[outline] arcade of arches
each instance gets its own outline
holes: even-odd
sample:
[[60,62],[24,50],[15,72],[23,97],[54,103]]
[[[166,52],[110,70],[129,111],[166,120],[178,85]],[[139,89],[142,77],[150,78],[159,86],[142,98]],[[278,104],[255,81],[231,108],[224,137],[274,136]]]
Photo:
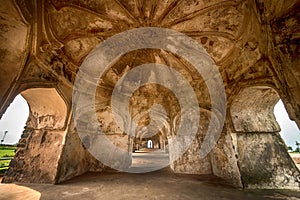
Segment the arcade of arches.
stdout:
[[[131,117],[138,119],[140,124],[149,124],[149,109],[154,103],[164,107],[165,115],[159,111],[153,115],[158,122],[164,117],[168,117],[160,133],[143,141],[137,138],[147,135],[147,131],[136,130],[136,139],[121,132],[114,121],[110,101],[115,84],[125,72],[142,64],[153,63],[165,64],[180,72],[193,88],[199,102],[200,118],[201,123],[195,138],[191,145],[181,157],[169,166],[174,173],[200,174],[212,174],[225,180],[234,186],[248,188],[286,188],[299,189],[300,173],[286,151],[286,147],[279,135],[280,130],[273,113],[274,106],[281,98],[291,118],[300,128],[300,0],[190,0],[144,0],[6,0],[1,2],[0,11],[0,117],[20,92],[29,104],[30,112],[26,127],[19,142],[17,152],[2,182],[59,183],[89,171],[102,173],[107,167],[91,155],[78,136],[73,119],[72,100],[73,85],[80,65],[93,48],[109,37],[127,30],[142,27],[160,27],[175,30],[191,37],[202,46],[216,63],[224,83],[227,101],[225,124],[216,144],[206,157],[199,158],[199,150],[204,139],[211,116],[211,105],[209,93],[203,77],[194,70],[192,65],[182,58],[162,49],[145,49],[135,50],[127,53],[114,62],[101,78],[95,94],[95,105],[99,124],[107,133],[110,140],[120,147],[134,151],[151,139],[154,147],[164,149],[178,129],[180,106],[174,94],[168,88],[154,84],[145,85],[136,90],[130,100]],[[179,147],[173,146],[168,150],[171,157]],[[172,78],[161,75],[167,81]]]

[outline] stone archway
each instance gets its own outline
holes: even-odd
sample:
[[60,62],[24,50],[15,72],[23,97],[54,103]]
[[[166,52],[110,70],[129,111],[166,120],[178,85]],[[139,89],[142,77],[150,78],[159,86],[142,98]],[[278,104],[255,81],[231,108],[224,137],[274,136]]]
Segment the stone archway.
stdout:
[[10,163],[10,167],[3,179],[3,182],[28,182],[51,183],[55,182],[58,164],[64,143],[65,133],[66,135],[65,129],[67,117],[67,108],[66,104],[55,88],[33,88],[20,92],[29,105],[29,115],[24,132],[23,133],[19,142],[15,157]]
[[251,87],[242,88],[233,101],[230,109],[230,113],[234,132],[233,136],[238,156],[238,163],[243,183],[245,188],[275,188],[275,187],[291,189],[298,189],[300,173],[287,152],[284,142],[279,134],[280,128],[274,115],[274,107],[280,98],[276,90],[267,86],[255,86]]
[[[189,36],[202,45],[215,62],[221,74],[227,97],[234,102],[228,102],[230,112],[220,137],[213,149],[204,159],[199,159],[199,150],[206,132],[208,122],[211,117],[211,109],[210,96],[203,78],[195,70],[191,64],[179,56],[161,49],[145,49],[129,52],[116,61],[100,80],[96,94],[96,109],[98,121],[109,130],[109,138],[123,148],[128,149],[128,136],[123,134],[111,120],[109,102],[114,86],[119,78],[128,71],[142,64],[149,63],[165,64],[180,72],[189,82],[197,94],[203,124],[191,146],[171,167],[176,173],[214,174],[227,180],[235,186],[241,186],[240,171],[242,175],[245,187],[297,187],[293,177],[298,177],[299,173],[288,163],[287,175],[280,176],[282,161],[287,159],[282,150],[277,126],[270,111],[272,103],[277,96],[271,97],[275,90],[264,87],[253,87],[239,91],[240,87],[261,84],[274,86],[284,100],[291,118],[300,126],[299,37],[299,0],[284,1],[252,0],[247,1],[239,0],[203,0],[185,1],[177,0],[163,1],[81,0],[7,0],[0,5],[0,39],[1,43],[0,54],[0,117],[18,92],[30,87],[27,100],[31,102],[33,111],[16,157],[4,181],[9,182],[18,181],[51,183],[64,181],[87,171],[101,171],[105,167],[89,154],[83,144],[90,144],[91,139],[87,137],[81,142],[74,124],[71,107],[73,85],[79,69],[83,61],[92,50],[98,44],[119,33],[137,28],[148,27],[160,27],[174,30]],[[163,130],[164,139],[168,140],[169,135],[174,136],[178,127],[178,105],[167,91],[157,86],[149,85],[136,91],[135,100],[132,100],[132,119],[155,103],[160,103],[165,107],[170,119]],[[251,155],[256,160],[265,157],[274,162],[274,166],[266,165],[277,170],[275,175],[262,168],[259,162],[249,163]],[[56,102],[63,102],[62,95],[67,99],[66,113],[56,109]],[[50,149],[53,168],[46,169],[46,148]],[[269,154],[262,157],[251,150],[256,148],[266,149],[272,149]],[[171,154],[179,150],[180,146],[170,147]],[[233,142],[237,148],[239,162],[235,156]],[[40,152],[24,158],[26,152]],[[168,81],[173,79],[163,74],[158,74]],[[84,124],[88,129],[90,119],[86,118]],[[248,178],[252,176],[258,177],[254,182]],[[147,118],[139,122],[147,125]],[[252,140],[253,144],[245,143],[246,139]],[[278,157],[274,157],[273,150],[276,150]],[[272,102],[266,102],[268,98],[274,98]],[[49,92],[45,87],[53,87]],[[128,119],[119,119],[125,123]],[[157,92],[165,94],[160,97]],[[48,103],[51,98],[56,99]]]

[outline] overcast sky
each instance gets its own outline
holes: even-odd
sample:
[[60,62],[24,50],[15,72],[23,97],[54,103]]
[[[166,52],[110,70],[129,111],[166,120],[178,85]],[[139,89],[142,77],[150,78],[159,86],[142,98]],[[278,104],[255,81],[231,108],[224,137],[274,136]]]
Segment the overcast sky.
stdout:
[[2,117],[0,121],[0,137],[1,141],[3,139],[4,131],[9,131],[6,135],[3,143],[6,144],[16,144],[19,140],[24,129],[25,124],[27,119],[29,115],[29,110],[28,105],[25,99],[20,95],[18,95],[11,104],[6,111]]
[[283,139],[287,145],[293,147],[294,150],[296,147],[295,142],[296,144],[296,141],[300,142],[300,132],[295,122],[290,120],[288,115],[283,104],[281,100],[276,104],[276,105],[274,109],[275,117],[281,128],[281,130],[280,134]]
[[[5,131],[7,130],[8,132],[4,140],[4,144],[16,144],[20,138],[29,114],[29,109],[26,100],[20,95],[18,95],[13,102],[9,107],[0,121],[0,139],[2,140]],[[296,141],[300,142],[300,132],[295,123],[290,120],[282,102],[280,100],[276,106],[275,105],[274,112],[277,120],[282,130],[280,134],[288,146],[292,146],[294,150],[296,147],[295,143]]]

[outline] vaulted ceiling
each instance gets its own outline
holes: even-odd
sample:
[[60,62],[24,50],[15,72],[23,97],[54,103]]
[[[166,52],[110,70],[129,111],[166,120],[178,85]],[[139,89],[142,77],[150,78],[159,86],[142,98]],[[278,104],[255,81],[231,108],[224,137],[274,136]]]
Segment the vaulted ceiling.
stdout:
[[[281,44],[290,39],[295,43],[296,47],[287,47],[291,49],[298,49],[297,44],[299,37],[298,15],[299,1],[295,0],[290,1],[252,0],[245,1],[241,0],[119,0],[50,0],[36,1],[17,0],[13,1],[7,1],[0,6],[1,21],[0,38],[1,42],[0,55],[2,71],[0,75],[1,114],[9,103],[11,96],[27,88],[40,86],[47,87],[56,85],[60,82],[72,86],[79,68],[86,56],[101,42],[114,35],[134,28],[145,27],[159,27],[172,29],[190,36],[206,49],[219,68],[228,95],[237,93],[240,86],[244,84],[262,83],[276,85],[277,75],[281,73],[273,64],[269,56],[268,43],[273,43],[268,36],[269,28],[276,34],[275,43]],[[202,95],[202,107],[209,107],[209,97],[203,97],[206,89],[201,76],[193,71],[193,67],[183,59],[169,52],[158,49],[144,49],[131,52],[121,57],[106,75],[106,80],[99,89],[100,93],[106,91],[108,95],[101,100],[105,102],[111,93],[114,83],[112,76],[119,77],[127,70],[144,63],[160,63],[168,65],[180,71],[193,86],[198,91],[199,100]],[[289,10],[296,10],[293,16],[289,17]],[[295,69],[290,69],[289,73],[295,73]],[[271,26],[262,26],[267,22]],[[287,21],[282,21],[283,17]]]

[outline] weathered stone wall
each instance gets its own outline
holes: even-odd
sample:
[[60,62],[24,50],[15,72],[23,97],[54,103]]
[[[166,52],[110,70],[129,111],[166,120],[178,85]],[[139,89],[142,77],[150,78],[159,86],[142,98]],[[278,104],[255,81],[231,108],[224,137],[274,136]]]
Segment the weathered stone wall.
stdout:
[[[212,174],[212,170],[210,154],[203,158],[200,158],[200,149],[203,142],[204,138],[207,133],[208,125],[210,118],[210,111],[202,109],[201,111],[199,125],[200,125],[197,133],[193,139],[191,136],[178,136],[180,143],[173,143],[171,135],[169,136],[168,141],[169,149],[170,161],[174,161],[170,166],[172,170],[176,173],[202,174]],[[184,152],[181,148],[188,147],[185,153],[181,155],[180,152]],[[180,156],[178,160],[175,160],[176,155],[178,157],[179,154]],[[177,133],[172,133],[175,134]]]
[[261,0],[257,3],[258,17],[260,21],[260,28],[262,29],[264,41],[261,45],[261,51],[265,53],[271,63],[272,68],[273,80],[278,90],[291,119],[295,121],[300,129],[300,96],[299,89],[300,85],[299,64],[300,60],[299,41],[299,35],[300,29],[299,25],[300,19],[300,0],[295,0],[287,1],[281,0],[277,1],[267,0]]
[[212,170],[213,174],[217,176],[222,178],[232,185],[238,187],[242,188],[242,184],[240,170],[238,167],[237,162],[236,153],[234,149],[234,146],[232,138],[229,132],[226,131],[226,124],[225,127],[223,131],[214,148],[210,154],[211,156],[211,162]]
[[17,86],[16,83],[20,78],[21,74],[20,72],[24,69],[24,66],[29,50],[27,46],[29,42],[30,25],[26,23],[23,19],[23,17],[15,5],[14,1],[10,0],[6,0],[1,3],[0,10],[0,16],[1,14],[0,23],[0,45],[0,66],[1,70],[0,75],[0,119],[10,102],[10,96],[11,94]]
[[238,162],[242,178],[243,183],[245,188],[251,189],[256,188],[264,188],[269,189],[274,188],[299,189],[300,178],[300,174],[298,169],[290,157],[286,150],[286,146],[278,133],[242,133],[237,135],[237,139],[238,145],[237,147],[239,158]]
[[80,139],[74,126],[74,121],[72,116],[68,128],[67,134],[65,140],[64,147],[60,157],[56,178],[56,183],[62,182],[71,178],[82,174],[88,171],[102,172],[104,165],[95,159],[86,149],[83,145]]
[[[228,110],[232,111],[230,121],[227,118],[226,127],[212,152],[204,160],[198,157],[201,144],[205,135],[205,128],[201,131],[185,154],[171,166],[177,173],[212,173],[225,179],[237,186],[241,185],[239,169],[246,187],[283,187],[284,182],[287,187],[294,187],[297,183],[297,172],[287,156],[277,133],[279,128],[272,113],[272,106],[280,97],[273,98],[270,90],[259,89],[259,93],[246,92],[242,98],[237,97],[241,88],[255,86],[271,86],[277,90],[287,109],[290,117],[300,126],[300,121],[299,28],[299,0],[286,1],[282,0],[274,1],[270,0],[228,1],[217,0],[207,1],[151,1],[144,5],[138,5],[134,0],[130,5],[123,1],[117,5],[110,0],[92,1],[68,1],[46,0],[36,1],[14,0],[2,0],[0,10],[0,40],[1,44],[0,53],[0,117],[16,95],[28,88],[62,87],[64,92],[58,94],[68,96],[68,106],[72,100],[72,87],[79,67],[84,59],[97,44],[115,34],[138,27],[153,26],[169,28],[186,34],[203,46],[216,63],[223,79],[228,99]],[[29,124],[20,141],[16,156],[4,181],[52,182],[60,182],[90,170],[102,171],[103,166],[90,155],[82,145],[70,116],[70,108],[59,109],[57,103],[47,108],[48,100],[35,98]],[[109,139],[115,144],[129,150],[127,139],[113,124],[105,109],[109,109],[111,93],[117,80],[128,70],[145,63],[159,63],[168,65],[181,73],[189,81],[196,93],[200,107],[210,110],[210,97],[204,82],[191,65],[177,55],[165,51],[148,49],[131,52],[119,59],[102,78],[96,96],[96,104],[100,125],[111,127]],[[137,118],[154,103],[162,104],[168,112],[171,121],[175,119],[180,109],[168,92],[154,87],[144,87],[136,92],[135,99],[132,103],[133,118]],[[262,169],[262,163],[249,161],[249,157],[267,160],[267,170],[263,171],[266,177],[262,179],[257,169]],[[164,137],[169,137],[174,125],[170,122]],[[175,145],[170,148],[170,155],[177,152],[179,147]],[[257,173],[259,178],[252,181],[249,177]],[[167,82],[172,78],[160,74]],[[142,122],[147,125],[146,113]],[[236,152],[238,156],[239,170],[235,156]],[[260,152],[253,152],[253,148],[259,148]],[[253,142],[248,145],[246,138]],[[200,121],[207,125],[208,120]],[[258,101],[257,93],[262,97]],[[236,108],[232,102],[239,104]],[[279,174],[286,171],[283,177]],[[49,169],[49,164],[55,167]],[[64,109],[64,114],[59,113]]]
[[273,89],[269,87],[259,86],[253,87],[247,87],[242,89],[239,93],[234,100],[230,109],[232,118],[232,122],[234,126],[235,132],[269,132],[280,131],[280,127],[276,121],[274,114],[273,109],[275,105],[279,100],[279,96],[277,92]]
[[[200,156],[200,151],[201,146],[200,144],[202,143],[198,137],[196,137],[192,143],[190,140],[192,138],[188,137],[187,139],[183,137],[181,138],[180,139],[183,144],[185,143],[190,144],[191,142],[191,144],[185,153],[177,160],[173,162],[170,166],[172,170],[176,173],[198,174],[212,174],[212,169],[210,157],[209,153],[205,158],[201,159]],[[171,141],[169,141],[169,148],[170,160],[172,160],[174,153],[175,155],[177,154],[179,149],[182,148],[182,145],[174,144],[173,145]]]
[[[200,127],[199,132],[187,150],[180,158],[170,165],[171,169],[176,173],[199,174],[213,174],[224,179],[229,183],[237,187],[242,187],[241,177],[237,163],[236,153],[233,147],[233,142],[230,133],[226,133],[226,124],[219,138],[216,138],[216,143],[212,150],[206,157],[202,158],[200,156],[200,150],[202,146],[205,136],[209,134],[207,131],[208,125],[209,120],[211,120],[209,114],[208,116],[206,111],[201,113]],[[173,146],[169,139],[169,148],[170,160],[172,160],[172,156],[177,154],[179,149],[183,146],[176,144]],[[185,141],[191,138],[182,138],[182,140],[188,143],[192,141]]]
[[30,127],[26,127],[20,139],[14,159],[11,161],[9,170],[6,173],[2,181],[2,182],[6,183],[15,182],[23,182],[46,183],[55,183],[55,179],[57,171],[58,166],[58,162],[62,151],[63,146],[63,142],[65,135],[65,131],[53,130],[45,130],[41,129],[37,130]]
[[278,101],[279,97],[278,93],[273,89],[269,87],[250,87],[246,88],[243,88],[236,97],[232,104],[230,112],[233,126],[233,136],[235,139],[236,150],[238,155],[238,163],[244,187],[247,188],[274,188],[299,189],[299,179],[300,175],[299,171],[288,154],[286,146],[278,133],[280,128],[276,121],[273,110],[275,105]]
[[22,96],[26,99],[30,109],[30,113],[26,123],[26,127],[19,141],[15,157],[10,164],[10,168],[3,178],[3,182],[26,182],[49,183],[55,183],[55,179],[58,167],[58,163],[64,144],[64,140],[66,133],[65,129],[64,129],[67,118],[67,107],[64,101],[54,88],[32,88],[34,89],[29,89],[22,92]]

